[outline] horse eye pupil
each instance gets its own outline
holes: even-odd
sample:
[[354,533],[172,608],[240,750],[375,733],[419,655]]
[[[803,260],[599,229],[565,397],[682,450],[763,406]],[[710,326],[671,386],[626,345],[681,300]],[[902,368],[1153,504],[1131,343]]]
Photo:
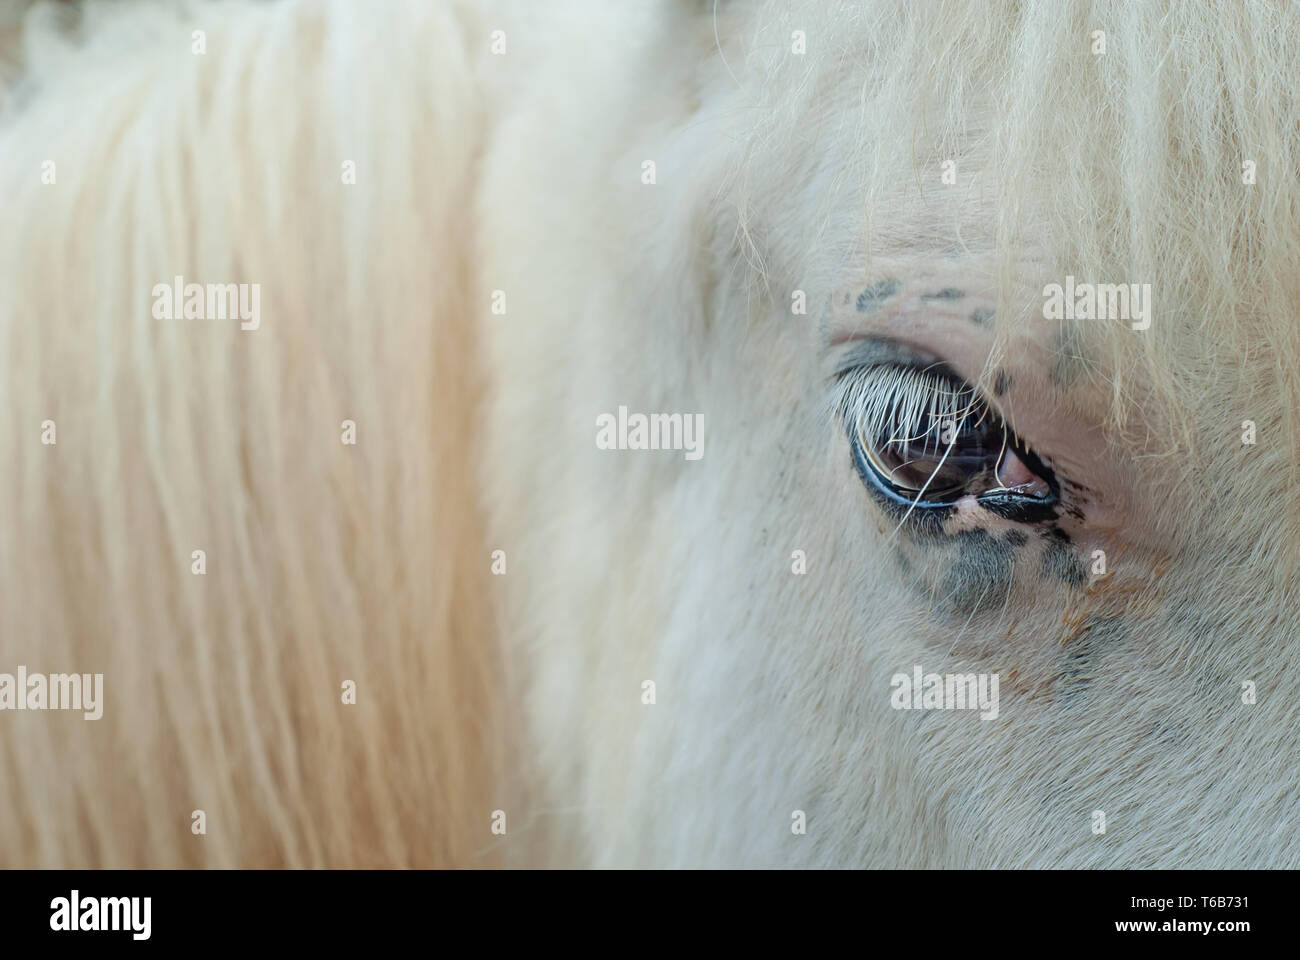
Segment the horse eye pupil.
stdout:
[[926,501],[956,499],[982,478],[988,480],[995,478],[999,458],[1005,446],[1002,425],[987,415],[974,424],[968,416],[962,420],[943,418],[930,421],[924,429],[875,438],[868,451],[869,458],[886,480],[905,494],[915,495],[923,490]]

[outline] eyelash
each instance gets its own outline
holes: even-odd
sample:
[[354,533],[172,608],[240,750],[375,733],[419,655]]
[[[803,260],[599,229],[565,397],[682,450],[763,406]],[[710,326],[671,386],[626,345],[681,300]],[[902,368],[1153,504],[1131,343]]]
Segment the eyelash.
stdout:
[[[947,372],[940,363],[922,367],[895,362],[855,365],[836,375],[835,410],[847,432],[858,471],[867,487],[888,507],[921,525],[938,521],[981,478],[991,478],[991,488],[975,496],[980,505],[998,515],[1027,523],[1052,519],[1060,491],[1055,477],[970,385]],[[1047,484],[1048,493],[1033,496],[1002,486],[997,474],[1009,450]],[[935,469],[922,479],[914,465],[934,460]],[[914,473],[913,483],[902,486],[895,482],[899,473]],[[946,470],[948,485],[934,483]],[[891,470],[885,461],[896,460],[898,468]]]
[[854,370],[840,376],[837,407],[841,415],[855,414],[850,422],[856,422],[866,435],[880,437],[887,433],[892,442],[912,441],[924,438],[928,444],[933,430],[920,430],[924,420],[940,424],[946,421],[964,426],[973,415],[977,425],[990,414],[987,405],[979,401],[972,389],[928,368],[921,369],[894,365],[877,365],[861,370],[859,376],[853,376]]

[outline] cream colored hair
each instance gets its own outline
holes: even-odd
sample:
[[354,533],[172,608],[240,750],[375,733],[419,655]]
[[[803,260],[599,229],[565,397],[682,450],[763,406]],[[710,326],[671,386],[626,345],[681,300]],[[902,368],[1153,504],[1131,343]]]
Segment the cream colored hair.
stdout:
[[[457,866],[495,863],[494,810],[509,808],[512,838],[548,837],[514,862],[602,864],[1151,865],[1294,862],[1295,843],[1274,836],[1292,781],[1274,770],[1254,784],[1250,829],[1212,833],[1239,795],[1179,755],[1178,724],[1112,693],[1089,708],[1127,725],[1102,738],[1035,701],[1012,733],[990,742],[960,727],[922,740],[853,684],[941,648],[872,550],[839,452],[832,472],[804,396],[786,286],[829,291],[843,267],[901,247],[998,251],[1001,351],[1034,319],[1022,292],[1059,277],[1152,283],[1158,298],[1150,331],[1090,327],[1087,376],[1106,383],[1113,443],[1164,465],[1171,538],[1190,560],[1161,590],[1192,597],[1226,541],[1258,543],[1250,574],[1289,580],[1300,541],[1300,199],[1296,5],[1113,2],[501,4],[287,2],[262,5],[92,5],[78,25],[41,13],[3,34],[10,85],[0,138],[0,369],[5,379],[0,481],[0,668],[104,673],[105,716],[0,714],[0,863],[7,866]],[[1294,594],[1265,594],[1254,607],[1220,595],[1170,634],[1135,615],[1123,668],[1177,705],[1192,679],[1218,692],[1259,667],[1256,639],[1294,610]],[[589,417],[620,398],[661,406],[709,403],[706,467],[685,476],[595,454]],[[174,278],[261,284],[261,324],[152,318],[150,290]],[[1254,762],[1288,755],[1290,712],[1274,697],[1245,719]],[[1104,846],[1054,815],[1069,801],[1121,810],[1134,831]],[[1053,609],[1004,646],[1047,677]],[[959,203],[922,181],[947,158],[982,174]],[[1185,666],[1209,629],[1244,640],[1213,662]],[[816,591],[789,577],[786,556],[801,543],[815,556]],[[1249,417],[1270,440],[1242,467],[1237,425]],[[803,843],[788,835],[789,810],[804,804],[815,827]],[[1195,727],[1206,752],[1243,726]],[[641,190],[636,173],[650,155],[660,164],[655,192]],[[646,676],[660,681],[658,713],[636,700]],[[508,57],[486,54],[495,28],[507,33]],[[789,55],[793,30],[810,34],[808,56]],[[509,315],[491,314],[489,295],[507,289]],[[489,575],[496,548],[508,551],[507,577]],[[1281,649],[1267,667],[1285,677],[1295,660]],[[1173,651],[1155,667],[1141,657],[1165,640]],[[356,422],[357,445],[340,443],[341,421]],[[192,550],[206,551],[207,574],[191,574]],[[190,833],[192,811],[206,812],[206,836]],[[43,421],[56,421],[57,445],[41,444]]]
[[[489,555],[474,498],[476,376],[465,237],[483,123],[461,23],[446,4],[409,4],[390,20],[364,3],[296,3],[265,5],[91,5],[78,29],[38,8],[27,21],[22,78],[0,131],[0,181],[6,227],[0,233],[0,324],[6,404],[0,423],[0,496],[10,507],[0,542],[0,670],[104,673],[104,717],[8,712],[0,716],[0,864],[61,867],[473,865],[487,863],[499,743]],[[154,319],[150,290],[179,274],[189,282],[260,283],[261,328],[243,332],[238,321]],[[356,422],[356,446],[341,443],[343,420]],[[192,551],[206,552],[206,575],[192,574]],[[194,29],[206,31],[206,54],[191,53]],[[44,420],[55,421],[57,444],[41,444]],[[191,833],[193,811],[206,813],[206,836]],[[343,704],[343,682],[356,683],[356,705]],[[41,183],[45,160],[54,161],[55,184]],[[356,184],[343,183],[343,162],[355,163]]]

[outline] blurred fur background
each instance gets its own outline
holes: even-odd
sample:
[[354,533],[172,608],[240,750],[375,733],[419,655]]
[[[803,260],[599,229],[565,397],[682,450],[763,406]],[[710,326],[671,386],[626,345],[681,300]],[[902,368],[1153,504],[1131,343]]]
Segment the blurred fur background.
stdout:
[[[478,383],[464,302],[469,277],[464,239],[483,118],[460,23],[447,3],[409,4],[389,18],[363,2],[96,3],[80,6],[7,3],[0,18],[8,104],[0,128],[0,353],[6,410],[0,420],[0,499],[7,505],[0,559],[0,670],[103,672],[104,718],[88,723],[77,713],[8,712],[0,718],[0,864],[11,867],[410,866],[487,864],[498,757],[488,558],[472,492]],[[237,321],[152,319],[150,288],[179,274],[191,282],[260,283],[262,327],[245,333]],[[40,444],[40,423],[56,421],[57,445]],[[191,813],[206,811],[207,836],[191,835]],[[339,442],[344,419],[357,422],[356,446]],[[190,573],[194,549],[206,551],[207,575]],[[341,703],[343,681],[356,681],[357,704]],[[192,54],[192,30],[205,31],[206,53]],[[341,163],[355,162],[356,185],[342,184]],[[41,183],[43,162],[55,162],[56,184]]]

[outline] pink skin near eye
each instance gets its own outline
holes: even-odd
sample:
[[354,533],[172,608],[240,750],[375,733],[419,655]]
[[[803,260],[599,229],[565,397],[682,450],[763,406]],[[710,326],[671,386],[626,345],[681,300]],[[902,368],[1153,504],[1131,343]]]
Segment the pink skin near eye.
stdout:
[[[998,488],[1028,496],[1045,497],[1049,495],[1050,489],[1044,480],[1033,473],[1013,451],[1008,449],[1005,453],[997,472]],[[969,494],[958,499],[954,505],[954,515],[946,525],[947,532],[954,533],[961,530],[980,529],[1013,529],[1015,522],[993,518],[980,506],[976,495]]]
[[1031,471],[1012,450],[1007,450],[998,469],[997,478],[1001,488],[1028,496],[1043,497],[1048,495],[1050,490],[1046,482]]

